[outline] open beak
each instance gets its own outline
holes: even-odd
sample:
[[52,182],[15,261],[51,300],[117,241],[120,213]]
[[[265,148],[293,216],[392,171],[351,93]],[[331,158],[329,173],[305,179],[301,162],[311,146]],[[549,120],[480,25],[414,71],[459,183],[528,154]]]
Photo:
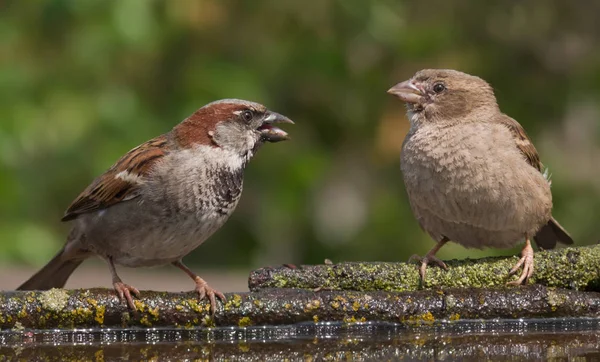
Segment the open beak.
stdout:
[[409,103],[420,103],[424,94],[411,80],[408,80],[397,84],[388,90],[387,93],[391,94],[396,96],[403,101]]
[[275,123],[284,123],[293,124],[295,123],[285,116],[275,112],[268,111],[261,125],[257,130],[261,133],[262,138],[266,141],[271,142],[277,142],[282,141],[290,139],[289,138],[288,134],[280,128],[274,126]]

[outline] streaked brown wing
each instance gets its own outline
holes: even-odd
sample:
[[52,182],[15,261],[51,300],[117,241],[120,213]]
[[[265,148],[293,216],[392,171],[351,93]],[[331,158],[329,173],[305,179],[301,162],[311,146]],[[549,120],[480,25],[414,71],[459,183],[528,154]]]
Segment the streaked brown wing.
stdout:
[[65,213],[62,221],[73,220],[82,214],[106,208],[123,201],[130,200],[138,196],[137,189],[139,183],[138,179],[146,176],[156,162],[162,158],[166,153],[166,145],[167,141],[166,136],[163,135],[149,141],[131,150],[102,175],[97,178],[74,200]]

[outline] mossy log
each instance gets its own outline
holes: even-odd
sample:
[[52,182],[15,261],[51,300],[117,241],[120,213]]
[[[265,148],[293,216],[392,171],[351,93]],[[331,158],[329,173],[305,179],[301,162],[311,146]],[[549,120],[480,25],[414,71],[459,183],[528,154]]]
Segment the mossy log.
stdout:
[[171,327],[220,326],[285,325],[307,322],[338,321],[348,323],[371,321],[413,324],[431,324],[443,320],[513,318],[574,317],[600,317],[600,293],[534,286],[491,289],[453,289],[404,292],[316,291],[293,289],[266,289],[256,292],[233,294],[227,294],[227,303],[219,304],[215,315],[211,316],[207,301],[198,301],[195,293],[172,293],[143,291],[141,300],[136,300],[137,312],[130,312],[126,305],[120,302],[113,291],[105,289],[75,290],[25,291],[5,292],[0,295],[0,329],[30,329],[113,327]]
[[[261,268],[251,272],[249,279],[249,287],[252,292],[265,288],[288,288],[373,291],[379,290],[390,291],[411,291],[423,289],[450,288],[491,288],[503,286],[509,281],[518,279],[518,275],[508,276],[509,272],[519,259],[516,255],[512,257],[493,257],[478,259],[453,260],[447,261],[448,271],[432,265],[428,267],[425,283],[421,286],[417,265],[413,263],[363,262],[348,262],[335,264],[269,267]],[[569,248],[537,252],[534,257],[535,263],[535,272],[529,283],[577,290],[600,291],[600,245],[587,247]]]

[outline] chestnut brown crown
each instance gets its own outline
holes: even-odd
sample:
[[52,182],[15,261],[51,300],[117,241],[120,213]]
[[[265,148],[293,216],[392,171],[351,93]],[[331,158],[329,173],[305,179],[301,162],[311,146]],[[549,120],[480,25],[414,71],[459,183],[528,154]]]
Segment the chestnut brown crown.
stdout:
[[253,102],[236,99],[224,99],[210,103],[199,109],[173,129],[175,138],[182,147],[189,147],[196,145],[208,145],[224,148],[244,154],[254,149],[265,142],[277,142],[289,139],[288,134],[274,125],[278,123],[293,123],[290,119],[278,113],[269,110],[263,105]]

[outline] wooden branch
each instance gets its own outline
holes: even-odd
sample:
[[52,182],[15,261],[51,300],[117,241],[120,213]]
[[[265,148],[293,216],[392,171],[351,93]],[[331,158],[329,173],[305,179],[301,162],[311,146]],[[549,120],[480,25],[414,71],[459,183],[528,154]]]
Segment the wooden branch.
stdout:
[[403,292],[313,291],[289,289],[265,289],[258,292],[231,294],[226,295],[228,303],[219,304],[214,318],[209,314],[209,305],[206,301],[198,302],[195,293],[166,293],[146,291],[142,292],[142,299],[135,301],[139,312],[131,313],[124,304],[119,302],[112,290],[103,289],[77,290],[24,291],[6,292],[0,294],[0,329],[31,329],[109,327],[169,327],[283,325],[304,322],[335,321],[350,323],[369,321],[396,322],[411,324],[430,324],[440,320],[511,318],[576,317],[600,317],[600,293],[550,288],[538,285],[533,286],[493,289],[456,289]]
[[[519,275],[508,277],[509,270],[517,263],[518,257],[493,257],[480,259],[452,260],[446,262],[449,269],[445,271],[435,266],[428,267],[425,285],[421,287],[416,264],[401,263],[351,262],[336,264],[271,267],[261,268],[251,272],[249,279],[249,287],[251,291],[267,288],[289,288],[372,291],[380,290],[391,291],[412,291],[424,288],[432,289],[439,288],[462,288],[466,287],[483,288],[501,287],[511,280],[516,280]],[[567,248],[550,251],[536,252],[535,257],[535,271],[530,283],[579,290],[600,291],[600,245],[587,247]]]

